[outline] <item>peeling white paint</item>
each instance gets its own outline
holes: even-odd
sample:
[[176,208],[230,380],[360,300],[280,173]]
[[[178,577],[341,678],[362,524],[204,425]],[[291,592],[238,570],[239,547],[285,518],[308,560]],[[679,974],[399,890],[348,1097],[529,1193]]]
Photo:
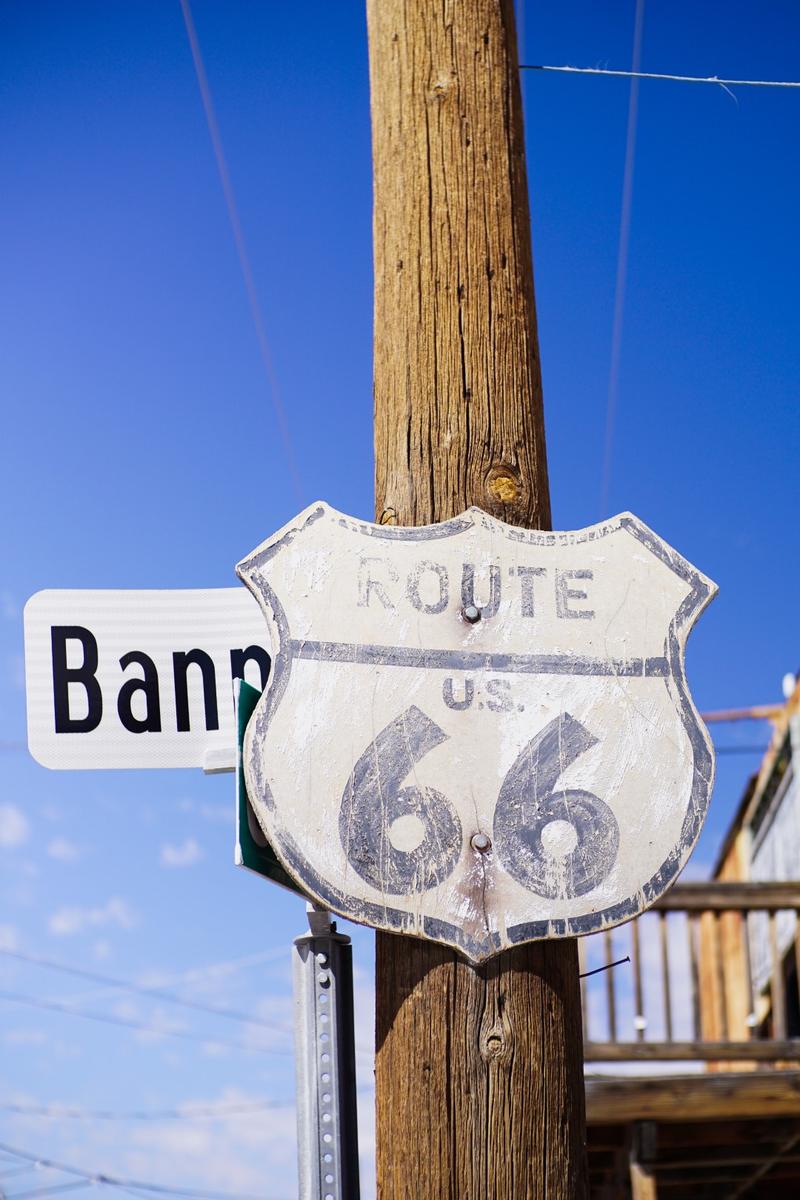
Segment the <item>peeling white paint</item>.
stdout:
[[[710,743],[689,698],[683,674],[683,649],[692,624],[715,590],[713,584],[627,513],[584,531],[546,534],[512,529],[474,508],[447,525],[407,530],[356,522],[318,503],[256,550],[237,569],[262,605],[272,637],[275,671],[248,730],[245,753],[248,789],[262,828],[289,872],[320,902],[354,920],[451,942],[478,959],[518,939],[586,932],[634,916],[666,889],[685,862],[702,824],[714,769]],[[473,625],[461,613],[467,601],[484,609]],[[477,831],[493,843],[481,854],[470,843]]]

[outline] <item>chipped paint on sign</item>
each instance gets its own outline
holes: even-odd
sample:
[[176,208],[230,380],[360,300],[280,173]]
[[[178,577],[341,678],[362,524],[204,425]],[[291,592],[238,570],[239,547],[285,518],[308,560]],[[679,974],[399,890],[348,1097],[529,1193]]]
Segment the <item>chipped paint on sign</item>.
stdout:
[[712,746],[687,690],[683,658],[689,630],[717,588],[630,513],[576,532],[538,532],[509,526],[474,508],[440,525],[409,528],[358,522],[319,502],[306,510],[236,567],[265,613],[273,650],[273,672],[247,731],[244,753],[248,792],[259,821],[286,869],[316,901],[356,922],[446,942],[477,962],[516,942],[589,933],[632,918],[656,900],[678,876],[700,832],[714,779]]

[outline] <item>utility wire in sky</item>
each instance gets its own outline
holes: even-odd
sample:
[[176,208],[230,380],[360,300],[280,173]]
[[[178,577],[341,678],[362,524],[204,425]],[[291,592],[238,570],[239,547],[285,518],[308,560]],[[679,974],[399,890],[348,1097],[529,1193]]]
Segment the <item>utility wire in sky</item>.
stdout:
[[[11,1178],[19,1175],[28,1173],[34,1169],[34,1164],[27,1163],[22,1165],[11,1167],[10,1169],[0,1171],[0,1188],[4,1187],[4,1181]],[[3,1166],[12,1161],[9,1157],[2,1160]]]
[[84,1019],[157,1035],[235,1049],[247,1053],[255,1052],[260,1053],[292,1056],[292,1050],[288,1048],[253,1045],[194,1032],[166,1027],[114,1015],[89,1011],[58,1002],[7,991],[0,991],[0,1000],[48,1011],[52,1011]]
[[0,1102],[0,1110],[22,1116],[34,1116],[52,1119],[65,1119],[114,1121],[211,1120],[237,1116],[256,1115],[272,1109],[291,1107],[292,1101],[263,1101],[223,1105],[193,1105],[182,1108],[133,1110],[125,1111],[69,1107],[56,1104],[45,1105],[22,1104],[10,1102]]
[[68,1165],[0,1143],[0,1149],[7,1154],[41,1168],[46,1168],[80,1177],[84,1182],[126,1189],[135,1189],[152,1194],[193,1197],[197,1200],[265,1200],[262,1196],[250,1194],[175,1187],[157,1183],[129,1180],[105,1173],[88,1171],[74,1166]]
[[[215,979],[222,978],[245,967],[287,958],[287,950],[283,947],[278,947],[271,950],[258,952],[245,956],[225,960],[175,973],[158,973],[161,988],[191,984],[211,978]],[[126,983],[121,981],[63,997],[66,1002],[81,1003],[85,1000],[92,1001],[105,998],[122,990],[126,990]],[[50,965],[50,960],[35,958],[36,965]],[[33,961],[32,956],[26,956],[26,960]],[[144,984],[136,986],[149,986]]]
[[278,385],[252,270],[219,128],[190,6],[189,0],[180,0],[181,8],[192,55],[195,71],[223,193],[260,352],[282,441],[287,465],[298,502],[304,504],[304,494],[293,446],[286,413]]
[[619,376],[629,248],[633,183],[638,115],[639,81],[638,74],[641,61],[645,0],[636,0],[630,94],[629,101],[618,249],[605,424],[599,518],[603,520],[608,514],[608,509],[614,438],[619,385]]
[[14,1193],[7,1200],[28,1200],[53,1194],[92,1186],[93,1181],[86,1179],[81,1179],[64,1183],[36,1188]]
[[61,963],[21,951],[0,947],[0,954],[34,965],[109,986],[118,989],[165,1001],[175,1005],[236,1021],[256,1025],[285,1034],[291,1033],[291,1029],[285,1025],[225,1007],[212,1005],[178,996],[164,989],[139,984],[107,976],[101,973]]
[[700,77],[666,73],[642,72],[638,70],[618,70],[603,68],[584,68],[566,65],[519,64],[519,69],[524,70],[578,74],[683,82],[687,83],[710,84],[725,88],[737,86],[790,89],[800,89],[800,81],[764,80],[723,78],[718,76]]

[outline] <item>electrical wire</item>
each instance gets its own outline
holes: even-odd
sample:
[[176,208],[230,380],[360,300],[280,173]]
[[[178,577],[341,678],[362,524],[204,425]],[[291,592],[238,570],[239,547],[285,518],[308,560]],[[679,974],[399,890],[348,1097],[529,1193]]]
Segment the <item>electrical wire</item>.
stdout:
[[560,66],[537,64],[519,64],[519,69],[524,70],[607,76],[635,79],[645,79],[716,85],[725,88],[738,86],[793,89],[800,88],[800,81],[761,80],[724,78],[717,76],[699,77],[666,73],[643,72],[636,69],[629,70],[617,70],[602,68],[583,68],[566,65]]
[[622,338],[627,279],[638,112],[639,83],[638,74],[642,52],[645,0],[636,0],[632,61],[632,78],[629,99],[617,261],[607,397],[599,516],[601,520],[606,515],[608,508],[616,415],[618,399]]
[[[160,975],[162,988],[192,984],[200,980],[222,978],[244,967],[285,958],[286,950],[280,947],[269,951],[262,951],[233,959],[221,960],[203,967],[192,968],[182,972]],[[71,993],[62,999],[72,1003],[105,998],[123,989],[121,980],[119,985],[115,983],[78,993]],[[37,965],[50,965],[52,960],[36,959]],[[60,970],[64,964],[52,964],[53,968]],[[134,989],[145,985],[134,984]],[[34,956],[28,956],[32,961]]]
[[587,978],[630,962],[630,956],[627,955],[622,958],[593,969],[578,974],[580,979]]
[[263,365],[267,379],[294,491],[301,506],[304,501],[304,493],[297,465],[286,413],[278,386],[262,314],[231,179],[224,152],[222,140],[194,23],[189,0],[180,0],[181,7],[208,129],[234,240]]
[[[20,951],[0,947],[0,954],[28,963],[105,984],[115,989],[126,990],[152,998],[160,999],[189,1008],[249,1024],[257,1025],[286,1036],[292,1035],[292,1028],[261,1018],[252,1017],[231,1009],[221,1008],[183,999],[167,991],[113,978],[87,969],[72,966]],[[155,1026],[146,1023],[80,1009],[71,1001],[46,1000],[17,993],[0,991],[0,999],[48,1010],[60,1012],[156,1034],[229,1047],[247,1051],[252,1048],[240,1042]],[[290,1049],[254,1046],[259,1052],[282,1055],[291,1055]],[[357,1046],[356,1053],[370,1058],[373,1051]]]
[[[28,1173],[34,1169],[34,1164],[30,1163],[14,1167],[8,1170],[4,1170],[0,1172],[0,1188],[2,1188],[4,1180],[23,1174]],[[3,1165],[13,1160],[9,1158],[3,1160]]]
[[93,1181],[86,1179],[82,1179],[64,1183],[36,1188],[21,1192],[16,1192],[7,1198],[7,1200],[32,1200],[32,1198],[44,1196],[66,1191],[89,1187],[93,1185]]
[[158,1026],[130,1018],[84,1010],[59,1002],[7,991],[0,991],[0,1000],[35,1008],[79,1017],[84,1019],[157,1035],[234,1049],[247,1053],[254,1052],[276,1055],[292,1056],[292,1050],[287,1048],[252,1045],[211,1035],[198,1034],[191,1031]]
[[186,1120],[215,1119],[258,1114],[268,1110],[291,1106],[291,1101],[264,1101],[248,1103],[212,1106],[195,1106],[184,1108],[121,1111],[117,1110],[68,1108],[57,1105],[29,1105],[10,1102],[0,1102],[0,1110],[18,1115],[60,1119],[124,1121]]
[[256,1025],[285,1034],[292,1032],[287,1026],[225,1007],[212,1005],[178,996],[161,988],[153,987],[119,979],[80,967],[73,966],[14,949],[0,948],[0,953],[8,957],[27,963],[119,989],[166,1001],[172,1004],[232,1020]]
[[40,1168],[47,1168],[80,1177],[85,1182],[126,1189],[136,1189],[153,1194],[192,1197],[202,1200],[263,1200],[265,1198],[251,1194],[181,1188],[161,1184],[125,1179],[105,1173],[93,1172],[52,1160],[0,1143],[0,1150],[18,1159],[23,1160]]

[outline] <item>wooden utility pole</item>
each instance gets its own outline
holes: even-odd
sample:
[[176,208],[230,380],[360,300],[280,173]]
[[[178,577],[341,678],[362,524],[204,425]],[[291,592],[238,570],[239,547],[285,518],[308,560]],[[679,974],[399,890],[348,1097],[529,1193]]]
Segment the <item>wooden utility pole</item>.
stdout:
[[[376,504],[378,521],[408,525],[444,521],[474,503],[509,523],[549,529],[550,513],[534,296],[521,102],[512,0],[368,0],[374,167]],[[376,1079],[378,1196],[385,1200],[582,1200],[586,1193],[584,1093],[578,959],[575,941],[553,941],[518,947],[476,967],[437,943],[377,932]]]

